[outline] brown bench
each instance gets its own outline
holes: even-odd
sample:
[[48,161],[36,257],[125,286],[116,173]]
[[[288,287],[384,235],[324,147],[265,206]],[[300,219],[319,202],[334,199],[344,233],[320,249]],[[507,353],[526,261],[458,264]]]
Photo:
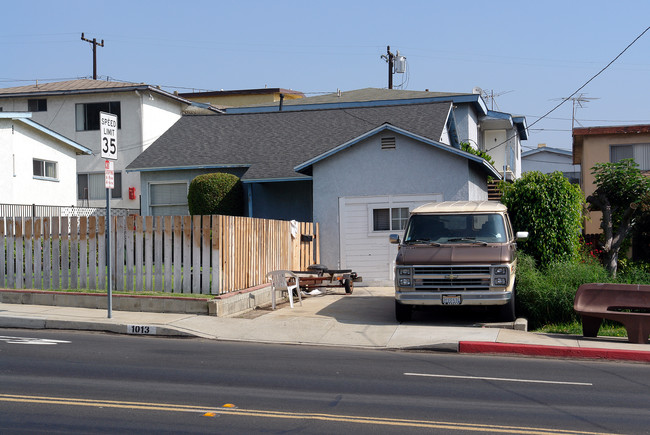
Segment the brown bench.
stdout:
[[629,341],[633,343],[647,343],[650,333],[650,285],[622,284],[584,284],[579,287],[574,300],[574,309],[582,318],[583,336],[588,337],[596,337],[603,319],[606,319],[622,323],[626,329]]

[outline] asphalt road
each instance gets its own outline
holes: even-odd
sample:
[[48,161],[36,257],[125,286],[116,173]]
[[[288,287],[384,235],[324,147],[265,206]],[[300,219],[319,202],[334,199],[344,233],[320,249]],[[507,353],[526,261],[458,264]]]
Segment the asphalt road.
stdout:
[[428,353],[375,351],[317,347],[229,343],[196,339],[174,339],[145,336],[122,336],[84,332],[13,330],[0,330],[0,433],[351,433],[557,433],[650,433],[650,365],[639,364]]

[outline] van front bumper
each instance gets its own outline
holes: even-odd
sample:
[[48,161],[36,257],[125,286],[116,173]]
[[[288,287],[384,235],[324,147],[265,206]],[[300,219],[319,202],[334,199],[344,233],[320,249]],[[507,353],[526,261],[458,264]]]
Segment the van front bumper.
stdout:
[[499,290],[495,291],[467,291],[467,290],[455,292],[451,290],[443,292],[436,291],[432,292],[419,290],[417,291],[395,291],[395,299],[403,304],[414,305],[429,305],[436,306],[449,305],[448,303],[443,303],[443,299],[447,301],[456,301],[455,297],[460,295],[460,304],[454,303],[450,305],[484,306],[499,305],[506,305],[512,298],[512,291]]

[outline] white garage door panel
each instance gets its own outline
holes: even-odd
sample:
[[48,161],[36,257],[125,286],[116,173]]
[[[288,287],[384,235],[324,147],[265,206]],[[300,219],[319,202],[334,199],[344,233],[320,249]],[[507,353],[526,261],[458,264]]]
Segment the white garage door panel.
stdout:
[[389,243],[388,238],[389,233],[397,233],[402,237],[402,231],[392,231],[372,232],[372,209],[377,208],[409,208],[409,210],[426,203],[442,200],[442,194],[432,194],[430,195],[371,196],[361,197],[349,197],[339,198],[340,245],[341,249],[340,260],[342,268],[352,269],[363,277],[364,283],[372,285],[392,285],[394,261],[397,250],[396,246]]

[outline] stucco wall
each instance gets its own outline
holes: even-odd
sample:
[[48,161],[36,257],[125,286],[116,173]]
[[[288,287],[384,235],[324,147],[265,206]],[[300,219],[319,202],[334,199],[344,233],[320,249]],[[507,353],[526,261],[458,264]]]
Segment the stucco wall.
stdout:
[[[357,144],[315,164],[313,168],[313,185],[314,221],[320,223],[321,243],[321,262],[330,267],[338,266],[340,258],[339,247],[338,198],[349,196],[417,194],[442,193],[444,200],[468,200],[470,196],[470,171],[467,159],[408,138],[388,132],[384,132]],[[381,137],[396,136],[396,150],[381,150]],[[471,196],[478,195],[476,189],[472,188]]]
[[[0,121],[0,151],[3,156],[0,165],[0,203],[52,205],[70,206],[76,204],[75,188],[76,184],[76,163],[74,150],[49,136],[19,122],[6,119]],[[33,159],[56,162],[57,168],[57,179],[34,178]],[[12,123],[14,128],[12,133]]]
[[563,173],[571,179],[579,180],[580,174],[580,165],[573,165],[572,161],[573,161],[571,154],[561,154],[548,150],[542,150],[542,151],[522,157],[522,172],[538,171],[547,174],[559,171]]
[[[581,185],[586,197],[592,194],[595,190],[594,177],[591,173],[593,166],[598,163],[610,162],[610,145],[635,144],[650,142],[650,135],[642,134],[635,134],[633,135],[615,135],[585,136],[582,148],[583,151],[581,159]],[[601,233],[600,224],[602,214],[599,212],[592,212],[587,215],[587,219],[585,223],[585,234]]]
[[460,142],[465,142],[476,148],[480,147],[480,139],[478,133],[478,119],[476,114],[469,104],[459,104],[454,109],[454,116],[456,123],[457,132]]
[[[104,161],[100,156],[100,130],[88,131],[76,131],[76,104],[119,101],[121,114],[120,120],[121,126],[118,132],[118,159],[114,164],[114,171],[122,173],[122,199],[113,199],[110,206],[118,208],[138,208],[139,200],[137,196],[135,200],[128,200],[128,187],[135,187],[138,191],[140,173],[127,173],[123,170],[148,146],[181,117],[184,104],[156,93],[128,91],[130,92],[113,92],[80,94],[61,96],[47,96],[47,111],[31,113],[33,120],[92,150],[93,156],[77,156],[77,173],[104,173]],[[27,111],[27,98],[3,100],[4,111]],[[89,206],[105,207],[105,200],[88,201]],[[74,204],[78,204],[75,177],[74,194]]]

